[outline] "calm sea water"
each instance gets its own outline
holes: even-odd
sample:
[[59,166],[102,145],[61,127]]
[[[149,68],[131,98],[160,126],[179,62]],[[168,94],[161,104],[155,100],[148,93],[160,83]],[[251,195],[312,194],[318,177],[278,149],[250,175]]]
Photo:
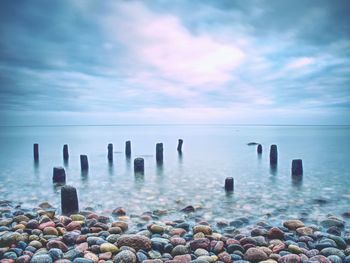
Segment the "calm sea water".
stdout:
[[[165,217],[186,216],[178,211],[188,205],[199,207],[197,214],[210,221],[222,219],[227,220],[243,216],[253,220],[262,219],[279,221],[288,218],[300,218],[314,223],[329,214],[339,215],[350,210],[350,126],[201,126],[86,126],[52,127],[0,127],[0,198],[22,203],[22,207],[30,207],[46,200],[60,208],[60,190],[52,186],[52,171],[54,166],[65,166],[68,184],[77,187],[81,208],[91,207],[99,212],[110,213],[115,207],[124,207],[129,214],[140,214],[144,211],[165,210],[169,211]],[[303,159],[304,175],[302,182],[294,182],[291,177],[291,161],[296,158]],[[133,161],[134,157],[143,157],[145,161],[145,173],[143,177],[135,176],[133,170]],[[277,169],[271,169],[269,163],[269,146],[277,143],[279,156]],[[158,167],[155,160],[155,146],[156,142],[164,142],[164,164]],[[90,168],[87,175],[81,174],[79,154],[88,154]],[[231,176],[235,178],[235,189],[233,194],[226,194],[223,188],[225,178]],[[107,143],[114,143],[114,161],[112,165],[107,160]],[[36,142],[40,144],[40,160],[38,164],[33,162],[33,146]],[[132,159],[125,158],[124,149],[126,140],[132,140]],[[64,165],[62,154],[63,143],[69,145],[70,160]],[[246,146],[251,141],[262,143],[264,153],[259,157],[256,152],[256,146]],[[184,139],[183,154],[179,156],[176,150],[178,138]]]

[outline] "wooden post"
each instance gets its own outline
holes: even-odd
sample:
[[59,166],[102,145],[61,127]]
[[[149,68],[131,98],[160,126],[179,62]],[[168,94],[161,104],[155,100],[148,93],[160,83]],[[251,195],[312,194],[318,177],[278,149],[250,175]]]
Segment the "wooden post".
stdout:
[[87,155],[80,155],[81,170],[84,171],[88,170],[89,166],[88,163],[88,159]]
[[39,144],[37,143],[36,142],[33,146],[33,150],[34,160],[37,161],[39,160]]
[[162,163],[163,161],[163,143],[157,143],[156,146],[156,160],[158,163]]
[[292,166],[291,170],[292,176],[302,176],[303,174],[303,169],[302,160],[300,159],[296,159],[292,160]]
[[66,162],[69,158],[68,146],[66,143],[63,147],[63,158]]
[[275,165],[277,164],[278,158],[277,145],[271,145],[270,150],[270,164]]
[[53,183],[61,184],[65,184],[66,180],[66,176],[65,171],[63,167],[54,167],[53,170]]
[[142,158],[136,158],[134,161],[134,172],[137,173],[144,173],[144,159]]
[[108,145],[108,159],[109,161],[113,161],[113,144],[111,143],[109,144]]
[[225,190],[229,192],[232,192],[234,189],[234,181],[233,177],[227,177],[225,180]]
[[260,154],[262,153],[262,145],[260,144],[258,144],[257,149],[257,153]]
[[62,214],[64,215],[68,215],[68,216],[72,214],[78,213],[79,209],[79,206],[77,193],[76,188],[66,185],[61,188],[61,206]]
[[125,146],[125,155],[128,157],[132,156],[131,155],[131,141],[126,141]]
[[184,140],[180,139],[178,141],[177,151],[180,152],[182,152],[182,149],[183,141]]

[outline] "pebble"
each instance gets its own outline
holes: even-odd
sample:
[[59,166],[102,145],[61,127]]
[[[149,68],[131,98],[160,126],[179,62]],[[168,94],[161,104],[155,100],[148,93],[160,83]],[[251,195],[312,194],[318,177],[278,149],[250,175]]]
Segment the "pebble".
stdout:
[[124,246],[128,246],[133,248],[137,251],[141,249],[146,250],[150,250],[151,248],[151,240],[148,238],[144,236],[140,235],[135,235],[129,234],[131,235],[124,235],[119,238],[118,237],[117,245],[118,243],[118,247]]
[[124,250],[120,252],[114,257],[113,263],[136,263],[137,261],[137,259],[136,254],[129,250]]
[[259,262],[265,260],[269,259],[268,258],[267,254],[262,250],[258,248],[252,247],[247,250],[244,255],[244,259],[253,262]]
[[119,251],[118,247],[110,243],[103,243],[102,245],[101,243],[100,250],[103,253],[108,252],[115,253]]
[[283,226],[289,229],[290,230],[296,230],[298,228],[303,227],[305,226],[303,222],[299,220],[288,220],[284,222],[283,221]]
[[30,263],[52,263],[53,261],[50,255],[46,254],[42,254],[38,255],[34,255],[30,261]]

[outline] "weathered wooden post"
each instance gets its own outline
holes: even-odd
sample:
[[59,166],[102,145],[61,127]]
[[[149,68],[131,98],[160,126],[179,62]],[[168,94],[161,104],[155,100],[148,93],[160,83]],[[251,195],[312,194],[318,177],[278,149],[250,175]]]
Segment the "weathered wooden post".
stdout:
[[81,170],[84,171],[88,170],[89,166],[88,163],[88,159],[87,155],[80,155],[80,158]]
[[262,145],[260,144],[258,144],[257,148],[257,152],[258,154],[262,154]]
[[234,189],[234,181],[233,177],[227,177],[225,180],[225,191],[232,192]]
[[34,160],[37,161],[39,160],[39,144],[37,143],[36,142],[33,146],[33,150]]
[[79,209],[78,198],[76,188],[66,185],[61,188],[61,206],[62,214],[66,215],[70,216],[69,215],[73,214],[78,213]]
[[113,161],[113,144],[111,143],[109,144],[108,145],[108,159],[109,161]]
[[291,170],[292,176],[302,176],[303,174],[303,169],[302,160],[300,159],[296,159],[292,160],[292,166]]
[[157,143],[156,146],[156,159],[157,163],[162,163],[163,161],[163,143]]
[[63,158],[66,162],[69,158],[68,146],[66,143],[63,147]]
[[134,161],[134,172],[137,173],[144,173],[144,159],[142,158],[135,158]]
[[180,152],[182,152],[182,149],[183,141],[184,140],[180,139],[178,141],[177,151]]
[[125,146],[125,155],[128,157],[132,156],[131,155],[131,141],[126,141]]
[[63,167],[54,167],[53,170],[53,183],[61,184],[65,184],[66,180],[66,176],[65,171]]
[[277,145],[271,145],[270,150],[270,164],[275,165],[277,164],[278,158]]

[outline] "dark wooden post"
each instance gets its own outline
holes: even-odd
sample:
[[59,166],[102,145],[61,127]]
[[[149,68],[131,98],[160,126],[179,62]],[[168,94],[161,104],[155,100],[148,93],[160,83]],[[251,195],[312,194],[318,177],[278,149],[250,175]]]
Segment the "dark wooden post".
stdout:
[[63,158],[66,162],[69,158],[68,146],[66,143],[63,147]]
[[78,198],[76,188],[66,185],[61,188],[61,206],[62,214],[67,215],[78,213],[79,209]]
[[88,170],[89,166],[88,163],[88,159],[87,155],[80,155],[81,170],[84,171]]
[[271,145],[270,150],[270,164],[275,165],[277,164],[278,158],[277,145]]
[[180,152],[182,152],[182,149],[183,141],[184,140],[180,139],[178,141],[177,151]]
[[144,159],[142,158],[135,158],[134,163],[134,172],[139,173],[144,173]]
[[163,143],[157,143],[156,146],[156,160],[158,163],[162,163],[163,161]]
[[65,184],[66,180],[66,176],[65,171],[63,167],[54,167],[53,170],[53,183],[64,184]]
[[126,141],[125,146],[125,155],[128,157],[132,156],[131,155],[131,141]]
[[109,161],[113,161],[113,144],[111,143],[109,144],[108,145],[108,159]]
[[303,169],[302,160],[300,159],[296,159],[292,160],[292,166],[291,170],[292,176],[302,176],[303,174]]
[[233,177],[227,177],[225,180],[225,190],[229,192],[232,192],[234,189],[234,181]]
[[39,160],[39,144],[37,143],[36,142],[33,146],[33,150],[34,160],[37,161]]
[[257,149],[257,153],[260,154],[262,153],[262,145],[260,144],[258,144]]

